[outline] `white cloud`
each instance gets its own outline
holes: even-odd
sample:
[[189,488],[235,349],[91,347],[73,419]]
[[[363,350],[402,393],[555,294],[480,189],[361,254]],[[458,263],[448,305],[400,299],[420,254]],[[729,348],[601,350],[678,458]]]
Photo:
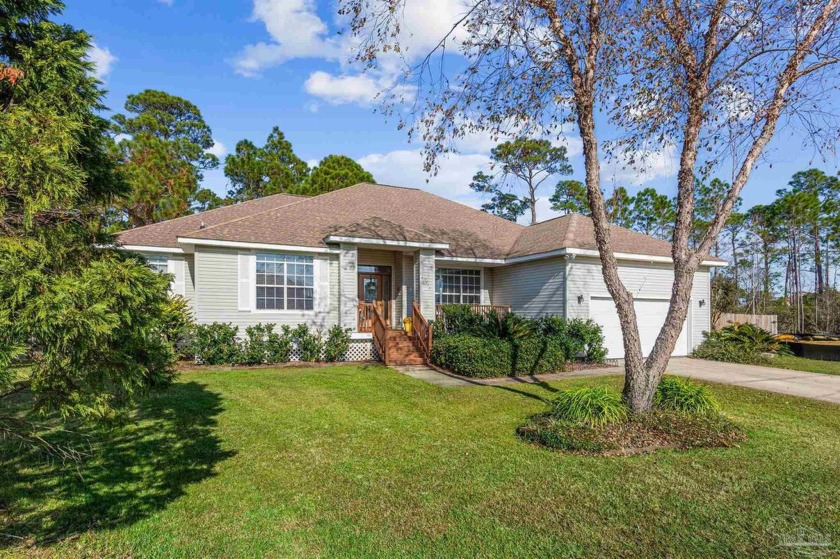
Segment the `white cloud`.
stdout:
[[391,152],[371,154],[358,159],[359,164],[372,173],[378,183],[416,187],[453,200],[478,208],[482,204],[481,196],[470,189],[469,185],[475,173],[489,164],[489,158],[482,154],[468,154],[464,155],[450,154],[440,159],[440,168],[436,176],[430,176],[423,168],[424,159],[420,150],[396,150]]
[[[310,94],[334,105],[347,104],[367,105],[375,101],[380,92],[390,87],[392,80],[385,78],[377,78],[369,73],[363,74],[335,76],[323,71],[316,71],[309,76],[304,85],[304,89]],[[407,101],[413,99],[414,92],[413,88],[398,85],[391,93]]]
[[174,0],[157,0],[158,2],[167,6],[172,6],[174,2]]
[[209,154],[215,155],[216,157],[220,158],[227,154],[227,149],[225,145],[221,142],[214,139],[214,143],[212,147],[206,150]]
[[328,27],[317,15],[314,0],[254,0],[252,16],[252,21],[261,21],[273,41],[247,45],[233,61],[233,66],[238,74],[248,77],[258,76],[264,69],[281,64],[289,59],[310,57],[336,60],[339,54],[339,40],[335,37],[330,37]]
[[[344,62],[350,59],[358,46],[358,39],[349,33],[339,34],[330,30],[328,25],[319,17],[314,0],[253,0],[252,22],[262,22],[271,40],[247,44],[232,61],[235,70],[238,74],[248,77],[258,76],[266,69],[296,58],[316,58],[332,61]],[[401,54],[383,54],[379,59],[381,75],[390,77],[387,85],[394,83],[394,78],[403,68],[401,59],[415,60],[431,51],[469,9],[464,0],[427,0],[423,2],[407,2],[401,14],[399,45]],[[461,26],[453,32],[451,39],[456,42],[465,36],[465,29]]]
[[316,113],[319,111],[320,107],[317,103],[313,102],[305,104],[305,108],[306,110],[312,113]]
[[100,47],[94,43],[92,43],[88,54],[88,58],[94,65],[94,75],[97,79],[102,80],[110,73],[112,66],[117,59],[117,57],[113,55],[109,49]]
[[676,147],[671,144],[660,149],[640,150],[630,154],[620,153],[608,160],[602,161],[601,166],[601,180],[604,185],[613,184],[620,186],[640,186],[655,179],[669,177],[675,175],[678,170],[678,156]]

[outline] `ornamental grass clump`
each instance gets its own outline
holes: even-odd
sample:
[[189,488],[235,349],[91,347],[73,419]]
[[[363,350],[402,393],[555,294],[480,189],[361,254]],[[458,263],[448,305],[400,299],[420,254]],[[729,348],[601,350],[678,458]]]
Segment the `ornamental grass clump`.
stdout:
[[601,426],[625,421],[628,416],[628,411],[619,394],[604,387],[598,388],[584,388],[572,390],[561,390],[551,404],[551,416],[556,419],[578,424],[593,426]]
[[707,387],[681,378],[668,376],[662,379],[655,393],[654,404],[657,408],[687,415],[707,415],[719,413],[719,406]]

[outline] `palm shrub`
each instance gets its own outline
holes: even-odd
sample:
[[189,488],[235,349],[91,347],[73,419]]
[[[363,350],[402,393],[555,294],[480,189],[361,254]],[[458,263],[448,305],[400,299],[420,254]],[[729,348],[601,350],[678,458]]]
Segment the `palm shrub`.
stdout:
[[520,340],[533,336],[535,332],[534,322],[519,316],[512,313],[508,313],[502,317],[494,310],[489,312],[484,322],[478,327],[478,333],[487,337],[505,340]]
[[326,339],[324,343],[324,351],[325,361],[332,362],[338,361],[346,354],[350,347],[350,334],[351,330],[343,328],[339,325],[335,325],[328,330]]
[[307,325],[302,324],[291,331],[293,340],[294,340],[300,352],[300,360],[303,361],[313,362],[321,360],[323,349],[323,343],[320,333],[311,331]]
[[655,393],[654,405],[660,409],[690,415],[701,415],[718,413],[719,406],[706,386],[700,385],[685,379],[666,375],[661,381]]
[[241,347],[237,339],[238,328],[229,323],[216,323],[197,325],[193,328],[190,341],[190,351],[199,363],[211,365],[234,364],[240,363],[242,359]]
[[598,388],[584,388],[572,390],[561,390],[552,402],[550,414],[556,419],[574,423],[595,426],[601,426],[626,420],[628,416],[628,411],[619,394],[604,387]]
[[710,333],[706,333],[703,343],[694,350],[693,355],[695,357],[712,360],[742,363],[765,363],[769,361],[768,356],[779,353],[784,354],[789,353],[789,349],[774,338],[769,332],[750,324],[735,324]]

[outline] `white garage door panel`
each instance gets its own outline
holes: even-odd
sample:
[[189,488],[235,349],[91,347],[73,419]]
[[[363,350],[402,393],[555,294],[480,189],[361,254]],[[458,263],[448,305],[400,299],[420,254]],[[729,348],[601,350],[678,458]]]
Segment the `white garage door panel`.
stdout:
[[[614,303],[611,298],[597,298],[593,297],[590,301],[590,318],[602,326],[608,358],[624,358],[624,350],[620,323]],[[652,349],[661,328],[664,323],[669,305],[669,300],[635,300],[635,306],[643,355],[647,356]],[[685,322],[673,351],[673,356],[683,356],[688,354],[687,328]]]

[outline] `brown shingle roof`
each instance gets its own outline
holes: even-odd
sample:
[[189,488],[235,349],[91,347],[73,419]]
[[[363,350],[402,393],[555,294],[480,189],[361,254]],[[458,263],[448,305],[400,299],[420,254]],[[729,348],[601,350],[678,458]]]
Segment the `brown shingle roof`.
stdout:
[[[418,189],[362,183],[350,187],[313,197],[277,195],[127,231],[119,235],[120,244],[178,247],[177,237],[315,247],[325,247],[325,237],[340,236],[404,241],[448,243],[451,247],[443,252],[450,256],[499,259],[538,254],[569,248],[597,250],[592,219],[578,214],[571,214],[526,227]],[[614,252],[670,257],[672,248],[668,242],[613,225],[611,229]],[[199,230],[201,222],[207,226]]]
[[[543,253],[564,248],[572,248],[597,250],[592,218],[578,214],[571,214],[536,224],[525,229],[508,255],[512,257]],[[671,243],[615,225],[610,226],[613,252],[671,257]]]
[[296,202],[292,204],[212,227],[186,235],[193,238],[323,247],[325,237],[353,230],[354,236],[367,238],[445,242],[450,244],[449,254],[480,258],[501,258],[513,245],[525,227],[418,189],[361,183],[353,186]]
[[277,194],[269,196],[186,216],[135,228],[119,233],[118,242],[122,245],[131,245],[169,247],[178,248],[177,238],[200,229],[202,222],[208,227],[299,201],[305,197],[285,194]]

